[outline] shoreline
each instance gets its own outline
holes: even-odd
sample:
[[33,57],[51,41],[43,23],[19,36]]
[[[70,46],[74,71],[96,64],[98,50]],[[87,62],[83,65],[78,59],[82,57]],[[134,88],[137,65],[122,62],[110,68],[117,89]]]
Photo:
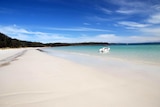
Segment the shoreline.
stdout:
[[[91,54],[82,53],[74,52],[58,51],[60,50],[56,51],[58,50],[51,51],[47,50],[44,48],[40,49],[42,50],[46,53],[52,56],[54,56],[68,60],[73,61],[71,62],[79,63],[84,65],[88,64],[86,65],[93,67],[97,65],[91,63],[96,62],[97,62],[96,60],[98,59],[98,61],[101,60],[101,62],[99,62],[100,63],[102,62],[105,63],[108,61],[117,62],[124,62],[129,63],[135,65],[144,65],[148,66],[159,67],[160,65],[160,63],[154,62],[149,62],[137,60],[125,59],[120,58],[111,56],[107,56],[107,54],[95,55],[94,53],[93,55]],[[92,62],[87,64],[86,62],[90,60],[91,59],[95,59],[93,60],[92,61]]]
[[[44,107],[46,106],[51,107],[55,106],[60,107],[107,107],[116,107],[120,106],[127,107],[159,107],[160,105],[159,101],[160,97],[160,84],[159,86],[160,78],[160,74],[158,70],[154,70],[150,68],[144,68],[147,66],[142,66],[141,68],[137,68],[129,63],[127,63],[128,67],[127,68],[125,63],[118,63],[114,61],[106,63],[106,67],[105,72],[100,69],[98,70],[86,65],[86,66],[81,64],[72,62],[72,61],[57,57],[49,55],[36,49],[28,49],[22,56],[18,57],[16,61],[12,61],[10,65],[6,66],[0,67],[0,106],[5,107],[11,106],[12,107]],[[151,71],[155,71],[152,74]]]
[[[116,48],[113,52],[111,48],[111,51],[109,53],[105,54],[100,54],[97,50],[101,47],[97,47],[97,49],[93,49],[95,50],[90,52],[85,49],[85,46],[84,48],[84,52],[83,50],[82,52],[80,47],[80,51],[74,50],[74,47],[72,50],[72,47],[70,48],[67,47],[63,49],[59,48],[59,49],[54,48],[56,49],[48,48],[49,49],[45,48],[42,48],[42,50],[49,51],[47,52],[54,55],[52,56],[56,56],[60,57],[59,56],[68,60],[68,59],[72,59],[72,55],[74,56],[91,57],[103,58],[107,60],[109,59],[114,60],[116,60],[129,62],[133,63],[132,62],[140,64],[144,64],[156,66],[160,66],[160,61],[158,60],[159,58],[158,54],[154,55],[154,52],[153,55],[158,57],[152,58],[151,59],[151,54],[149,54],[150,59],[149,57],[148,59],[145,53],[144,54],[145,57],[140,57],[142,56],[142,52],[140,56],[132,54],[133,55],[128,55],[127,57],[127,53],[125,57],[125,55],[122,55],[122,51],[118,57],[118,51],[115,55],[115,52]],[[125,51],[124,49],[124,54],[125,54],[126,49]],[[64,57],[66,56],[67,58]],[[71,58],[69,58],[70,56]],[[154,59],[156,58],[156,60]]]

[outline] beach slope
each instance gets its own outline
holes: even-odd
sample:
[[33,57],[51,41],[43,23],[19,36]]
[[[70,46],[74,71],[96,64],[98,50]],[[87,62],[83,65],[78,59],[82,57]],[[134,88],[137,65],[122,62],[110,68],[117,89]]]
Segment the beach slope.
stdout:
[[[145,76],[141,77],[141,75],[138,79],[132,78],[124,78],[119,75],[118,76],[111,73],[103,72],[99,71],[96,69],[82,65],[63,59],[57,57],[51,56],[43,52],[41,52],[35,49],[27,49],[25,53],[21,56],[17,57],[11,62],[7,65],[0,67],[0,107],[160,107],[160,101],[159,103],[160,96],[160,92],[159,79],[157,80],[150,78],[145,78]],[[121,67],[117,65],[117,69],[108,68],[109,71],[120,69]]]

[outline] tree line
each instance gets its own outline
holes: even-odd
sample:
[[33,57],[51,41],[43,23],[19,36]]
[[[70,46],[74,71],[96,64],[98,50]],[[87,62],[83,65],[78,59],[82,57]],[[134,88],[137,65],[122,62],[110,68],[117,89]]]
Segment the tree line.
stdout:
[[0,32],[0,48],[8,48],[6,47],[10,48],[14,48],[27,47],[48,47],[63,46],[68,46],[83,45],[108,45],[108,43],[104,42],[92,42],[76,43],[47,43],[43,44],[45,43],[36,42],[24,41],[16,39],[14,39]]
[[6,47],[10,48],[14,48],[25,47],[41,47],[46,46],[42,43],[38,42],[36,42],[22,41],[17,39],[13,39],[4,34],[0,32],[0,48],[8,48]]

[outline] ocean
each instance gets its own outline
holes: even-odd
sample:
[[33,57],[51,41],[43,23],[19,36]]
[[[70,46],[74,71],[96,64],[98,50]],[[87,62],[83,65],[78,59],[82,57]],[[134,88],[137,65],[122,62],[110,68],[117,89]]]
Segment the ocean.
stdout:
[[99,59],[103,59],[103,61],[108,60],[108,58],[110,58],[120,60],[142,63],[157,65],[160,65],[160,44],[153,44],[149,45],[110,45],[106,47],[109,47],[110,49],[111,50],[107,53],[101,53],[100,54],[99,49],[106,46],[103,45],[96,45],[78,46],[70,46],[52,47],[43,49],[43,50],[52,55],[63,58],[78,62],[80,63],[87,64],[87,62],[98,61]]

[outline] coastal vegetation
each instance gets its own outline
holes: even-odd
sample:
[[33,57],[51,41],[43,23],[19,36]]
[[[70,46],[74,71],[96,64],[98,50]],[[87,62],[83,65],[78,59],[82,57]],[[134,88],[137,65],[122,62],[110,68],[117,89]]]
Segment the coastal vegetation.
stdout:
[[92,42],[76,43],[44,43],[36,42],[24,41],[16,39],[14,39],[0,32],[0,48],[13,48],[28,47],[48,47],[63,46],[67,46],[82,45],[108,45],[108,43],[104,42]]
[[99,42],[90,42],[74,43],[45,43],[37,42],[25,41],[12,38],[0,32],[0,48],[13,48],[28,47],[50,47],[65,46],[70,46],[85,45],[146,45],[151,44],[149,45],[154,44],[160,44],[160,42],[151,42],[147,43],[149,42],[145,43],[115,43]]
[[27,47],[41,47],[45,46],[43,43],[35,42],[24,41],[16,39],[13,39],[6,35],[2,33],[0,33],[0,48],[12,48]]

